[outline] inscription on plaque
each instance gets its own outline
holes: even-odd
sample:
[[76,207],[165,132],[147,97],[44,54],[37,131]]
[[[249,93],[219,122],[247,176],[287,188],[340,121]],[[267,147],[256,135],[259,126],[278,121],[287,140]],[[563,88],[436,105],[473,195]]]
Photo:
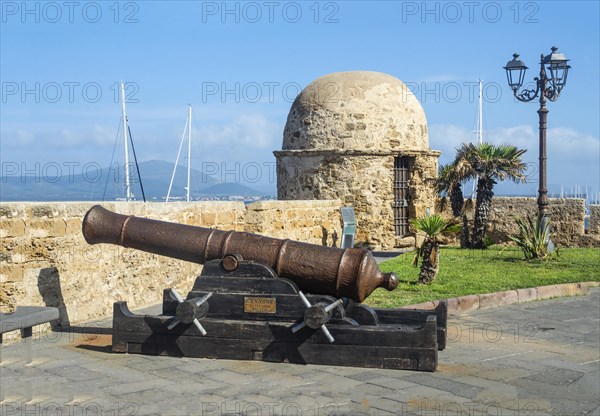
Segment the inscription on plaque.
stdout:
[[244,313],[253,313],[276,314],[276,299],[271,297],[267,298],[261,297],[244,297]]

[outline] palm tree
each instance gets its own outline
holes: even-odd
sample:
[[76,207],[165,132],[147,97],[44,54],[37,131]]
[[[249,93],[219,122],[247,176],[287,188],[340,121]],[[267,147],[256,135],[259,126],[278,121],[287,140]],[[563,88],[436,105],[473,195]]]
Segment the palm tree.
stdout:
[[475,213],[473,230],[467,241],[468,248],[485,248],[484,238],[488,227],[488,217],[493,195],[493,187],[497,182],[509,179],[517,183],[525,181],[525,173],[526,166],[520,157],[527,151],[511,145],[495,145],[488,143],[474,144],[464,142],[458,150],[454,164],[458,167],[455,173],[459,181],[477,180]]
[[449,220],[437,214],[421,216],[410,221],[417,231],[425,234],[425,238],[420,247],[418,247],[413,261],[414,267],[418,266],[419,257],[421,260],[421,269],[419,275],[419,283],[424,284],[430,284],[437,276],[439,269],[439,244],[438,237],[442,235],[446,235],[458,232],[461,227],[456,220]]
[[458,179],[457,173],[458,170],[454,164],[448,164],[440,166],[437,182],[438,192],[440,193],[445,192],[449,197],[453,215],[458,218],[462,212],[464,204],[464,198],[461,183]]

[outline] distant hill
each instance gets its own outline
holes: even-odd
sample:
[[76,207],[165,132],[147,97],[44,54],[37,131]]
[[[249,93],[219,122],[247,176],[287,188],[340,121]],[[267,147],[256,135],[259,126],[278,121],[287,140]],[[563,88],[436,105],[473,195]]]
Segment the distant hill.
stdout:
[[[15,175],[0,178],[0,201],[83,201],[114,200],[125,196],[124,171],[119,171],[115,168],[91,169],[81,173],[70,176],[67,167],[61,176],[47,177],[25,176]],[[192,168],[190,178],[191,198],[196,199],[208,196],[260,196],[264,193],[239,184],[229,183],[220,183],[213,177]],[[174,164],[166,161],[153,160],[140,163],[139,168],[145,194],[147,200],[161,200],[166,197],[173,170]],[[179,166],[176,173],[171,191],[171,198],[184,197],[186,193],[185,187],[187,183],[187,167]],[[137,200],[142,200],[142,195],[137,173],[134,167],[131,171],[131,178],[132,190]],[[56,174],[54,169],[51,173]]]
[[242,185],[238,183],[220,183],[208,187],[203,189],[201,193],[208,196],[242,196],[246,197],[251,196],[264,196],[265,194],[252,188]]

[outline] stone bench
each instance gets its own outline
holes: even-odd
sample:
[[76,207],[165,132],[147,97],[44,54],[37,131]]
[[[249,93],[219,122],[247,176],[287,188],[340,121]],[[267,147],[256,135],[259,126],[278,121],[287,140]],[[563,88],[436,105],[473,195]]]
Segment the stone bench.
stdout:
[[52,307],[24,306],[18,306],[14,312],[10,313],[0,313],[0,340],[2,334],[17,330],[21,330],[22,336],[24,338],[31,336],[32,327],[41,324],[50,322],[59,319],[59,313],[58,308]]
[[52,307],[24,306],[18,306],[14,312],[10,313],[0,313],[0,345],[2,342],[2,334],[20,329],[22,338],[27,339],[32,336],[32,327],[41,324],[57,320],[59,317],[59,313],[58,308]]

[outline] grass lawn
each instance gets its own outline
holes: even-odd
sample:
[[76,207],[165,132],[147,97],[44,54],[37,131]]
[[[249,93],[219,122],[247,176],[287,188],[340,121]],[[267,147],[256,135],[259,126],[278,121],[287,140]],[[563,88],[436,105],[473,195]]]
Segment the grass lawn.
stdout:
[[600,281],[600,248],[561,248],[558,257],[545,261],[525,261],[520,249],[511,246],[503,248],[493,247],[486,250],[472,250],[453,247],[443,247],[440,253],[440,271],[435,281],[429,286],[417,284],[419,269],[411,265],[415,253],[407,253],[393,259],[380,263],[380,269],[387,272],[392,271],[397,274],[399,281],[398,288],[390,293],[384,289],[378,289],[364,302],[372,306],[385,307],[398,307],[427,301],[473,294],[491,293],[499,291],[563,283],[590,281]]

